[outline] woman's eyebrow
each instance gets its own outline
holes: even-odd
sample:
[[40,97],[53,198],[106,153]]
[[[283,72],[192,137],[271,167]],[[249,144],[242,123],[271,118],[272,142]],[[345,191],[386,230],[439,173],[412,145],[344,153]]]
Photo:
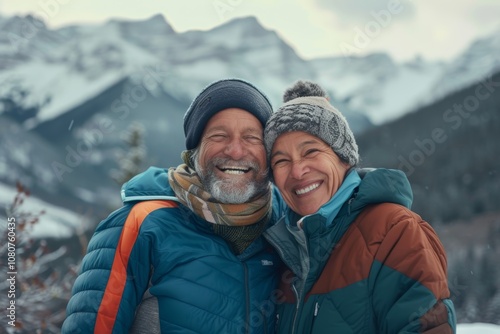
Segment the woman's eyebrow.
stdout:
[[[299,148],[303,148],[305,146],[313,144],[319,144],[317,141],[313,140],[308,140],[301,142],[297,145]],[[284,155],[286,154],[282,151],[279,150],[273,153],[272,154],[270,158],[272,158],[271,159],[277,155]]]

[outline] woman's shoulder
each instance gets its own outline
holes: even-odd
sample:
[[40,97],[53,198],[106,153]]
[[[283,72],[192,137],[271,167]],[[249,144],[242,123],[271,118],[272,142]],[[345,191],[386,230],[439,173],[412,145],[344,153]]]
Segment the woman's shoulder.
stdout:
[[422,218],[419,215],[402,205],[388,202],[368,205],[358,216],[352,226],[359,231],[367,243],[370,244],[383,240],[392,229],[404,229],[412,226],[416,227],[423,222]]

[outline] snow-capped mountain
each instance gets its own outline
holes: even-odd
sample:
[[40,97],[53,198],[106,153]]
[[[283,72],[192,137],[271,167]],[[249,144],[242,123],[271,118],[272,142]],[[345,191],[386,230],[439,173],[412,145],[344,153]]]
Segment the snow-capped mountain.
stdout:
[[431,88],[428,101],[423,102],[432,102],[462,88],[474,83],[483,81],[488,79],[491,75],[500,71],[500,30],[493,33],[489,36],[479,39],[472,43],[468,49],[446,66],[440,78]]
[[[498,61],[499,39],[496,35],[477,42],[450,64],[433,63],[420,59],[399,65],[383,52],[362,57],[332,57],[307,61],[300,58],[290,46],[285,43],[275,31],[267,30],[253,17],[236,19],[208,31],[175,32],[162,15],[157,15],[142,21],[113,20],[100,25],[69,26],[52,30],[36,17],[0,17],[0,118],[14,123],[3,126],[5,138],[21,138],[19,142],[31,149],[24,154],[9,149],[14,143],[2,146],[4,156],[0,164],[0,172],[19,167],[18,172],[0,174],[0,181],[11,183],[15,177],[32,179],[35,186],[44,191],[80,199],[86,188],[103,187],[93,201],[100,202],[113,191],[105,176],[114,165],[113,149],[121,143],[121,135],[133,121],[141,121],[147,129],[146,144],[154,160],[149,163],[160,165],[174,165],[179,162],[179,153],[182,149],[182,116],[191,101],[201,89],[214,80],[229,77],[244,78],[260,87],[269,97],[274,107],[280,106],[282,91],[297,79],[309,79],[319,82],[327,91],[333,104],[344,113],[354,131],[358,133],[369,127],[397,117],[440,98],[437,87],[448,93],[466,86],[481,76],[499,69]],[[74,169],[64,174],[64,182],[54,173],[53,162],[65,164],[70,148],[74,150],[86,142],[91,139],[90,152]],[[87,182],[82,189],[74,183],[91,176],[93,181]],[[22,160],[27,154],[33,161],[24,166]],[[474,71],[477,64],[483,64],[481,72]],[[102,124],[109,124],[110,131],[102,130]],[[461,79],[449,80],[454,75]]]
[[[267,93],[276,106],[280,103],[282,89],[298,78],[314,79],[316,73],[307,62],[299,58],[296,54],[275,32],[264,29],[254,17],[234,20],[209,31],[192,31],[180,34],[174,32],[162,16],[154,16],[148,20],[136,22],[112,20],[100,26],[72,26],[50,31],[44,26],[39,29],[38,34],[49,32],[63,42],[51,48],[50,57],[17,57],[17,62],[11,62],[0,72],[0,110],[11,114],[30,128],[60,115],[94,97],[126,77],[144,82],[146,67],[160,87],[171,95],[187,104],[202,88],[212,81],[225,77],[241,77],[255,83]],[[33,25],[33,16],[17,17],[2,21],[6,28],[20,21]],[[5,42],[0,48],[7,50],[10,46],[8,40],[9,30],[2,30]],[[31,43],[39,43],[37,36],[27,40]],[[19,110],[23,110],[23,117],[19,116]],[[345,110],[346,115],[351,111]]]
[[348,105],[350,109],[356,110],[368,116],[374,123],[379,124],[398,117],[413,109],[430,87],[441,75],[443,68],[442,64],[436,63],[427,63],[420,59],[404,64],[397,64],[386,54],[381,53],[360,57],[352,56],[348,58],[344,57],[318,59],[310,61],[316,73],[316,80],[324,86],[329,88],[333,93],[334,100],[341,101]]
[[70,26],[54,30],[48,29],[42,21],[32,16],[0,18],[0,102],[0,111],[32,110],[36,115],[25,113],[24,117],[14,116],[24,122],[31,118],[26,125],[31,127],[55,117],[87,101],[125,78],[142,79],[145,68],[162,67],[163,73],[157,85],[180,101],[190,101],[208,82],[225,77],[241,77],[253,82],[266,91],[275,106],[281,104],[281,94],[284,88],[299,78],[318,80],[332,95],[332,101],[342,105],[346,114],[359,112],[378,124],[397,117],[423,104],[428,104],[499,69],[500,33],[475,42],[460,56],[449,64],[427,62],[421,59],[399,65],[385,54],[374,54],[362,57],[336,57],[304,61],[273,31],[267,30],[253,17],[236,19],[211,30],[176,33],[161,14],[144,21],[112,20],[102,25],[86,26]]
[[10,18],[0,17],[0,71],[31,61],[38,60],[49,62],[57,61],[60,55],[59,47],[65,43],[67,39],[56,31],[48,29],[43,21],[33,16],[29,15],[24,17],[15,16]]
[[[69,237],[75,234],[76,232],[81,233],[86,232],[85,228],[92,227],[89,223],[89,218],[84,216],[82,212],[79,214],[66,209],[47,202],[33,196],[29,196],[23,202],[23,208],[28,208],[32,214],[43,212],[39,217],[39,222],[27,230],[30,236],[36,239],[43,238],[58,238]],[[0,184],[0,207],[6,207],[10,205],[17,192],[14,187],[10,187]],[[0,214],[2,220],[6,221],[5,213],[2,211]]]
[[276,105],[281,101],[282,88],[298,78],[314,78],[314,72],[275,32],[264,29],[256,19],[251,17],[231,21],[209,31],[191,31],[170,36],[167,42],[163,42],[163,48],[157,46],[155,52],[162,60],[162,64],[168,67],[168,75],[163,83],[164,89],[180,100],[190,101],[201,89],[214,80],[229,77],[240,77],[251,81],[261,87]]
[[[55,31],[56,35],[69,37],[63,45],[59,45],[57,56],[54,50],[50,58],[38,58],[25,61],[22,65],[12,66],[0,72],[0,96],[4,103],[4,111],[9,111],[5,101],[21,110],[37,109],[38,111],[34,117],[27,120],[17,113],[13,117],[22,121],[28,121],[25,125],[31,128],[42,122],[52,119],[93,98],[111,86],[135,73],[142,67],[159,63],[157,58],[148,51],[126,41],[123,37],[123,30],[132,31],[134,29],[125,29],[126,25],[110,22],[100,27],[66,28],[60,33]],[[29,41],[38,41],[37,36]],[[32,18],[28,17],[24,19],[30,22]],[[18,22],[19,18],[11,20]]]

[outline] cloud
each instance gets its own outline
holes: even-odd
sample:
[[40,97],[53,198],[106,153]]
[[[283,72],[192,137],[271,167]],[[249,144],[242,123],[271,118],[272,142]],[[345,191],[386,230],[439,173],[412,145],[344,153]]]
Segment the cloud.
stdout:
[[335,0],[315,0],[318,5],[319,6],[324,9],[329,10],[339,19],[343,21],[343,23],[361,23],[371,19],[374,12],[379,12],[382,10],[387,10],[396,7],[401,9],[394,17],[407,19],[415,17],[416,10],[415,6],[412,2],[412,0]]
[[499,27],[498,20],[500,13],[500,2],[495,1],[494,3],[489,1],[480,1],[474,6],[470,12],[470,16],[476,23],[487,24],[495,24]]

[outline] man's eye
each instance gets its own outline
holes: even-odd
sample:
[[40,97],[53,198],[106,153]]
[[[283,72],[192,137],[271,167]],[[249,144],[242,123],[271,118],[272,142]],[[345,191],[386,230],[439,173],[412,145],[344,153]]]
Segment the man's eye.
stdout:
[[261,137],[255,136],[248,136],[244,138],[246,139],[246,140],[251,143],[259,144],[263,142],[263,139]]
[[226,137],[226,135],[222,134],[214,134],[210,136],[209,137],[209,138],[216,141],[220,141],[225,139]]

